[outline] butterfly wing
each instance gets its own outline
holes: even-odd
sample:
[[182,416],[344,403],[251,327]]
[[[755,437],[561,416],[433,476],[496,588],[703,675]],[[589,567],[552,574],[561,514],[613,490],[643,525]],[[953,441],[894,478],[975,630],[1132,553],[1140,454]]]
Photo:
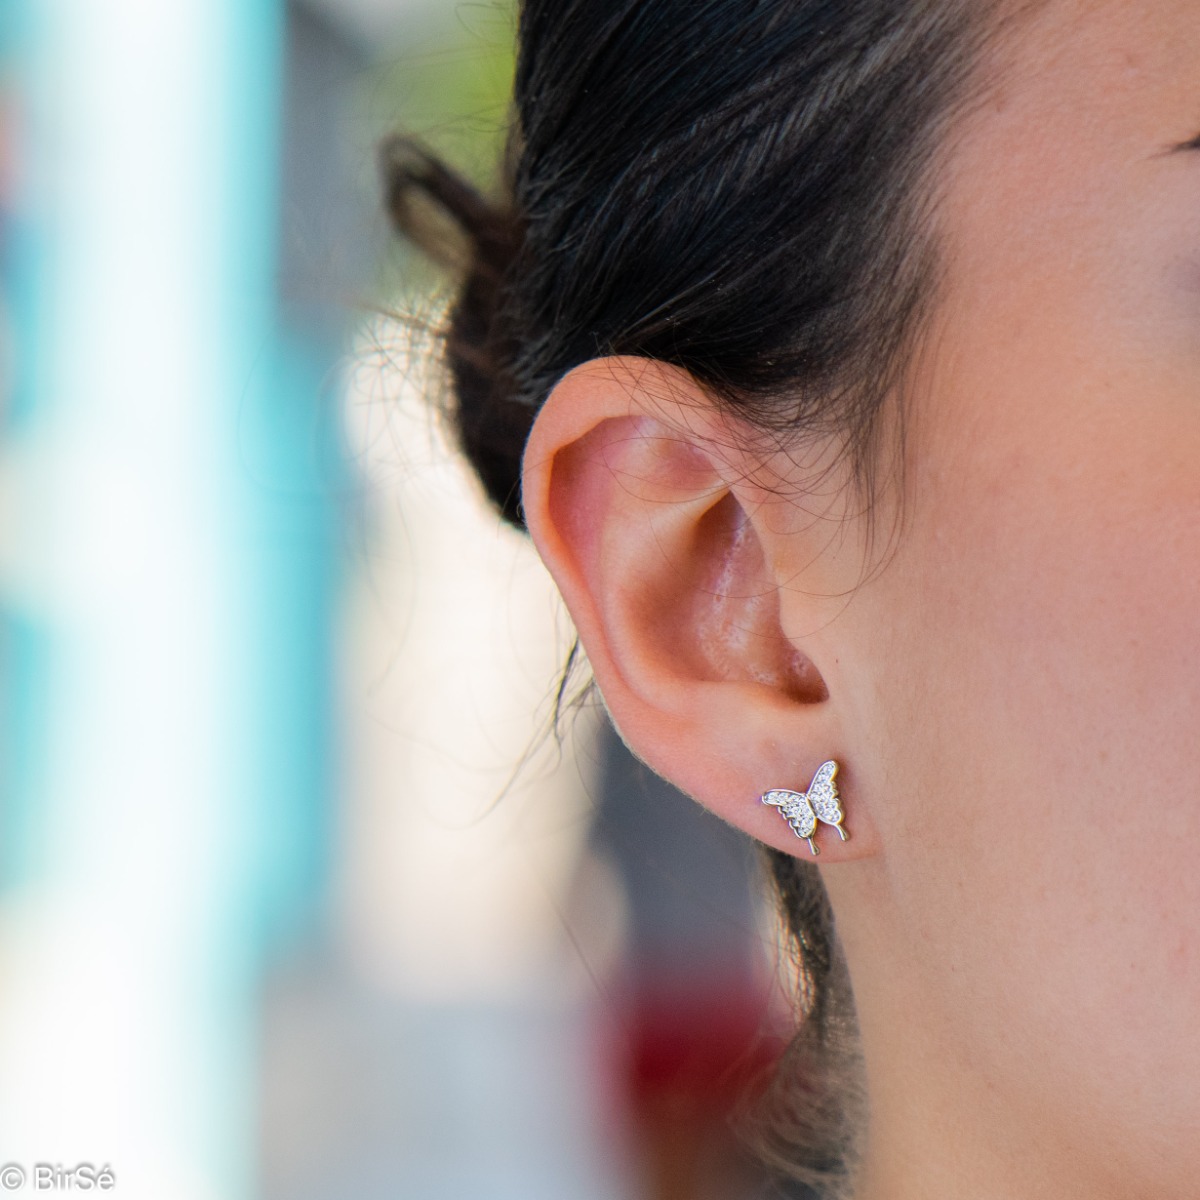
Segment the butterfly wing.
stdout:
[[808,839],[815,832],[817,825],[817,817],[806,795],[785,789],[774,789],[764,794],[761,798],[762,802],[778,808],[798,837]]
[[844,814],[840,804],[835,779],[838,764],[834,761],[827,761],[820,766],[815,774],[807,794],[807,799],[817,818],[827,824],[839,826],[844,819]]

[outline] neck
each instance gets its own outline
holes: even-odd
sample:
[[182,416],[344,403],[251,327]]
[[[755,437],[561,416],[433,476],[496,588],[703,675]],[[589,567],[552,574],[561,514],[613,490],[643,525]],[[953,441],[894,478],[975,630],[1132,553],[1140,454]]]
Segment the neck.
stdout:
[[[1079,1195],[1099,1200],[1110,1192],[1083,1185],[1089,1173],[1071,1146],[1056,1143],[1053,1135],[1032,1136],[1020,1120],[1005,1114],[983,1079],[954,1078],[937,1070],[933,1059],[888,1051],[885,1064],[867,1049],[869,1124],[853,1200],[1052,1200]],[[906,1037],[908,1050],[920,1045],[918,1037]],[[1124,1192],[1120,1200],[1129,1200],[1134,1193]]]
[[956,1014],[926,997],[905,996],[892,974],[885,991],[855,986],[865,1074],[867,1124],[853,1198],[857,1200],[1057,1200],[1084,1195],[1091,1200],[1195,1200],[1199,1149],[1195,1135],[1172,1129],[1169,1114],[1161,1111],[1154,1126],[1155,1099],[1149,1099],[1136,1129],[1127,1120],[1113,1128],[1112,1100],[1126,1101],[1118,1084],[1063,1104],[1049,1064],[1042,1067],[1017,1032],[1009,1045],[977,1047],[968,1021],[955,1028]]
[[[853,1197],[857,1200],[1057,1200],[1084,1195],[1091,1200],[1193,1200],[1200,1191],[1200,1139],[1173,1116],[1190,1108],[1175,1103],[1167,1090],[1152,1096],[1103,1070],[1083,1071],[1069,1088],[1063,1079],[1062,1062],[1104,1060],[1103,1047],[1072,1046],[1064,1056],[1061,1044],[1075,1041],[1071,1012],[1056,1012],[1053,996],[1039,997],[1039,1007],[1050,1016],[1041,1031],[1028,1029],[1012,1016],[1030,1007],[971,987],[936,953],[924,954],[921,941],[888,923],[880,895],[852,894],[832,871],[838,927],[852,982],[863,1055],[867,1123]],[[1038,1053],[1038,1033],[1045,1039],[1045,1053]]]

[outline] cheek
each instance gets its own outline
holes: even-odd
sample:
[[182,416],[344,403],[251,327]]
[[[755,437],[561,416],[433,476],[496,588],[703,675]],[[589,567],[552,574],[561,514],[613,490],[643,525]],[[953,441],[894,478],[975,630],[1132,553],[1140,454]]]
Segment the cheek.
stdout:
[[[880,828],[888,899],[897,913],[897,971],[911,962],[946,1047],[1007,1097],[1010,1109],[1065,1121],[1098,1162],[1117,1144],[1140,1156],[1200,1128],[1200,869],[1200,602],[1200,309],[1196,304],[1197,180],[1194,166],[1150,163],[1159,120],[1152,86],[1096,88],[1100,68],[1067,72],[1058,67],[1019,78],[1079,84],[1079,97],[1028,95],[988,112],[957,150],[944,210],[950,283],[928,356],[937,377],[914,405],[906,524],[893,560],[850,604],[847,678],[869,681],[849,701],[850,736],[876,756],[856,772]],[[1147,1096],[1163,1122],[1147,1131]],[[1157,6],[1124,5],[1129,20]]]
[[1079,1086],[1079,1062],[1107,1088],[1142,1075],[1148,1084],[1183,1058],[1200,1070],[1200,1042],[1194,1017],[1200,998],[1200,660],[1200,409],[1164,438],[1161,419],[1090,421],[1058,389],[1055,404],[1040,403],[1031,379],[1027,406],[990,407],[954,445],[930,446],[912,480],[910,519],[896,558],[847,612],[876,682],[855,719],[882,733],[880,774],[868,781],[892,864],[889,876],[911,946],[954,1027],[960,1013],[993,1014],[991,1030],[962,1026],[960,1053],[1027,1074],[1046,1088],[1044,1047],[1063,1057],[1058,1077]]
[[[1144,913],[1159,909],[1158,896],[1200,901],[1200,873],[1192,869],[1190,849],[1200,835],[1200,603],[1200,321],[1186,320],[1187,290],[1162,283],[1163,265],[1173,259],[1162,239],[1180,234],[1182,174],[1162,184],[1154,221],[1111,221],[1105,207],[1048,217],[1000,256],[987,238],[976,238],[945,333],[938,379],[915,414],[908,531],[876,598],[904,620],[879,629],[876,663],[904,662],[928,695],[924,712],[894,707],[906,672],[887,672],[896,754],[913,756],[950,848],[995,865],[1011,906],[1044,887],[1034,919],[1074,931],[1089,914],[1120,922],[1120,892],[1137,892]],[[935,816],[919,798],[912,809],[925,824]],[[1168,929],[1145,945],[1175,944]]]
[[[1200,476],[1179,444],[1170,456],[1151,437],[1076,438],[1072,457],[1053,450],[1067,433],[1044,424],[1011,433],[995,427],[917,481],[911,523],[894,561],[850,611],[878,680],[859,718],[882,733],[879,775],[869,780],[908,946],[919,956],[959,1055],[1032,1088],[1154,1086],[1200,1069],[1195,1013],[1200,997],[1200,879],[1195,853],[1200,844],[1200,603]],[[1057,1072],[1046,1076],[1046,1045]]]

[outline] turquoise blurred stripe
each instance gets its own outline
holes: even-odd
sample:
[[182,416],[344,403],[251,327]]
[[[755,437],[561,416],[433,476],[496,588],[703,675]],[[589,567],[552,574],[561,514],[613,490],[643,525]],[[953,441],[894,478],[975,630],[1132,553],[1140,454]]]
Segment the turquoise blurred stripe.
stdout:
[[8,0],[0,54],[24,99],[22,191],[3,228],[3,291],[17,339],[16,384],[0,423],[0,482],[15,511],[0,515],[0,789],[0,1159],[111,1162],[122,1196],[248,1198],[254,1190],[257,987],[264,959],[284,942],[311,934],[323,902],[332,768],[330,702],[331,619],[340,580],[338,495],[344,477],[330,367],[335,349],[284,328],[275,291],[283,11],[275,0]]

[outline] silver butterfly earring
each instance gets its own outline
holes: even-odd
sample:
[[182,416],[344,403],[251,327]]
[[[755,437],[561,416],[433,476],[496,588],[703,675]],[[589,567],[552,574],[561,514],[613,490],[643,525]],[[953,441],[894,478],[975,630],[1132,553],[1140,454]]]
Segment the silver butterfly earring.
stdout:
[[848,840],[849,834],[841,827],[844,817],[835,781],[838,765],[836,761],[828,760],[818,768],[807,791],[802,793],[786,789],[771,789],[760,797],[762,803],[777,807],[795,834],[807,841],[813,856],[819,855],[819,851],[813,839],[819,821],[836,827],[842,840]]

